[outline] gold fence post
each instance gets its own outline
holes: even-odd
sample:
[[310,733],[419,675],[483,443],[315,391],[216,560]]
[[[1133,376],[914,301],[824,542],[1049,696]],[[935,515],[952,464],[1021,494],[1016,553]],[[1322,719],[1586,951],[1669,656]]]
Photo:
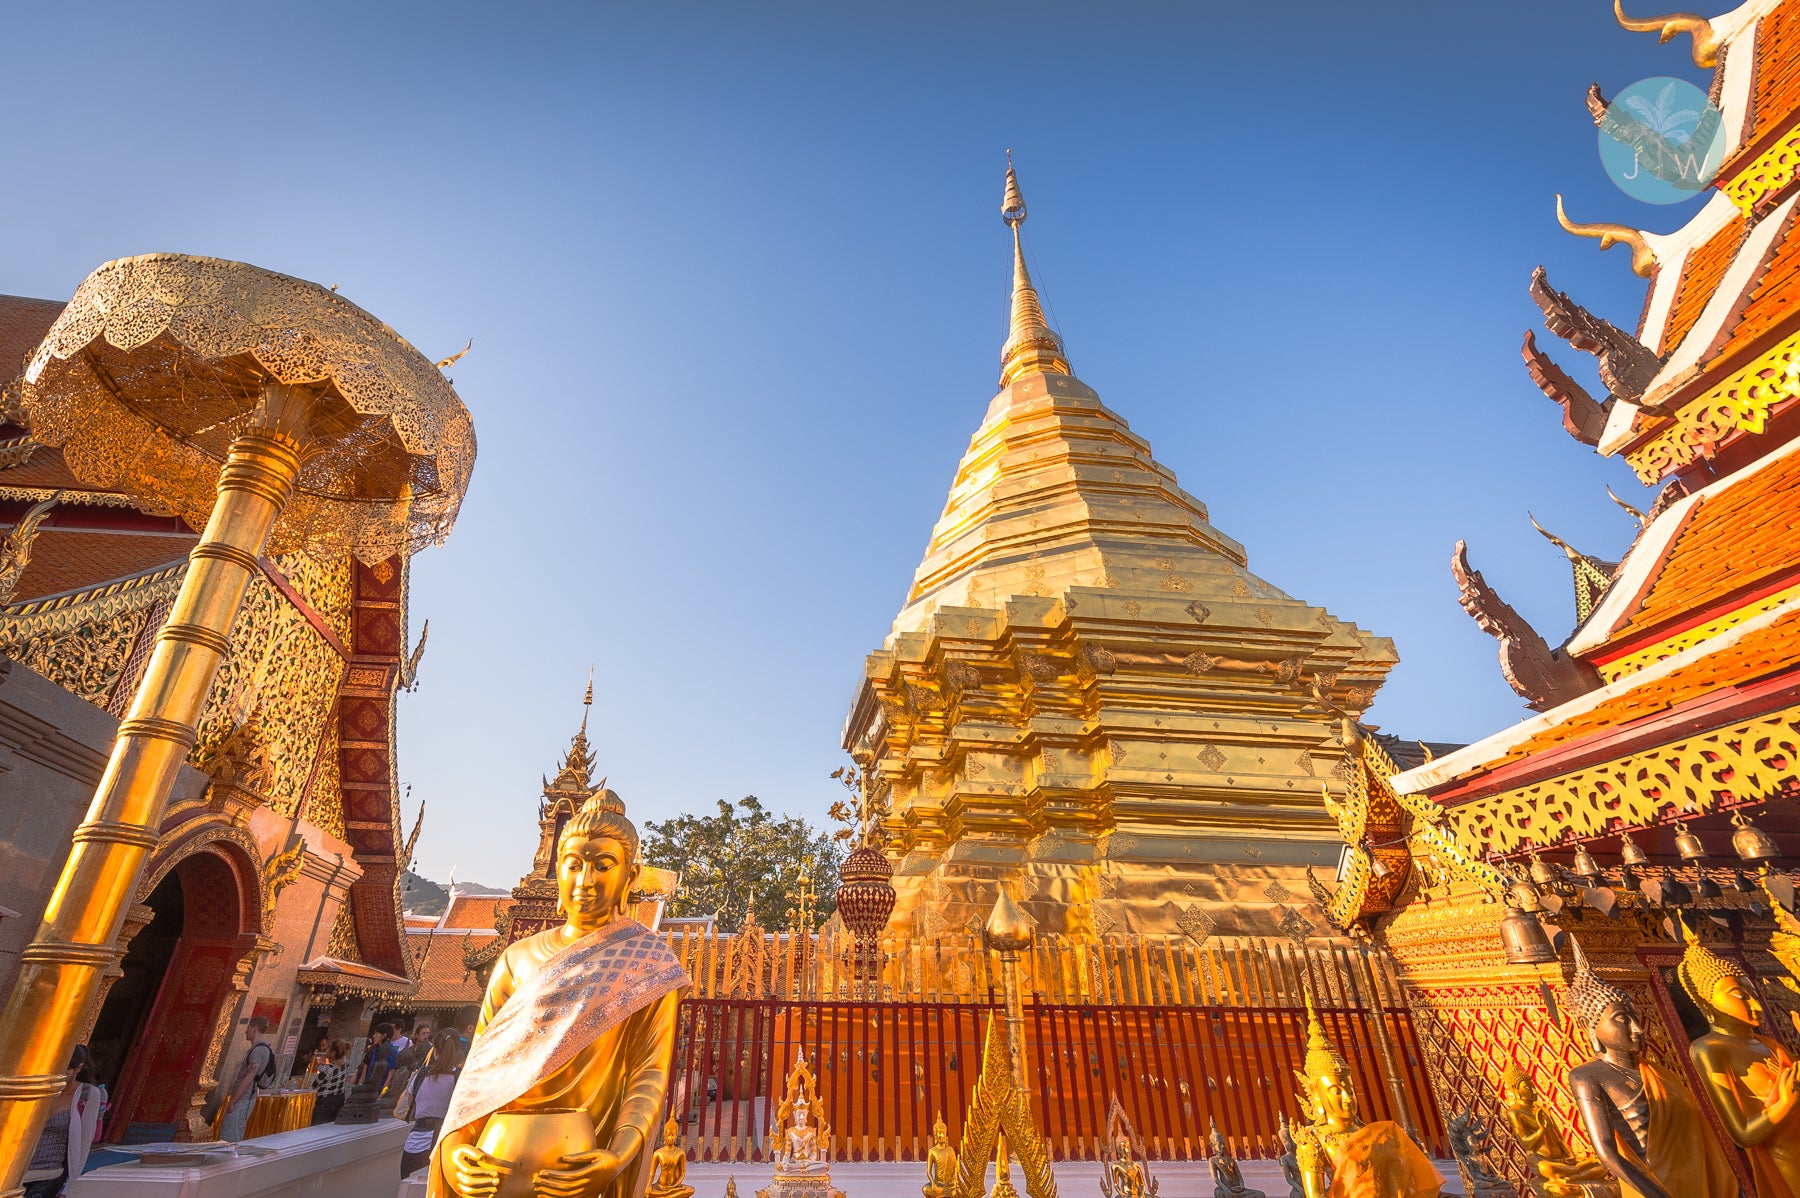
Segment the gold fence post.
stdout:
[[1373,1020],[1377,1043],[1391,1099],[1402,1126],[1413,1140],[1420,1141],[1420,1131],[1413,1117],[1412,1106],[1401,1075],[1386,1024],[1386,1012],[1369,945],[1365,940],[1357,943],[1371,997]]

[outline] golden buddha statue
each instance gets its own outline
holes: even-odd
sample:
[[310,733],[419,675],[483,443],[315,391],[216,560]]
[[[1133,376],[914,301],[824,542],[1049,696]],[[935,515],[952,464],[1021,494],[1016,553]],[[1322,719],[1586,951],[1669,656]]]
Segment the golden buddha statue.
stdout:
[[1600,1161],[1592,1156],[1577,1156],[1569,1146],[1551,1113],[1543,1107],[1531,1075],[1515,1061],[1509,1064],[1503,1076],[1503,1112],[1535,1175],[1534,1188],[1545,1198],[1620,1198],[1619,1184]]
[[922,1191],[924,1198],[947,1198],[954,1193],[957,1169],[957,1153],[949,1143],[947,1129],[940,1110],[937,1116],[932,1131],[932,1142],[927,1154],[927,1176]]
[[1113,1158],[1108,1163],[1108,1172],[1111,1184],[1108,1193],[1114,1198],[1150,1198],[1153,1193],[1144,1166],[1135,1158],[1129,1138],[1123,1134],[1116,1137]]
[[694,1187],[685,1184],[687,1161],[685,1150],[681,1145],[681,1130],[677,1120],[671,1116],[665,1124],[663,1145],[652,1156],[652,1172],[646,1198],[691,1198],[695,1191]]
[[1742,968],[1712,952],[1692,934],[1677,971],[1684,988],[1705,1016],[1711,1030],[1691,1043],[1688,1054],[1727,1133],[1747,1153],[1758,1194],[1776,1198],[1800,1198],[1800,1066],[1783,1045],[1759,1032],[1763,1008]]
[[817,1094],[816,1080],[804,1056],[800,1054],[788,1076],[785,1095],[778,1107],[771,1142],[774,1158],[774,1177],[769,1187],[757,1191],[757,1198],[842,1198],[842,1193],[831,1187],[827,1154],[832,1142],[830,1129],[822,1117],[824,1107]]
[[1296,1154],[1306,1198],[1438,1198],[1444,1180],[1429,1159],[1398,1124],[1387,1120],[1364,1124],[1359,1118],[1349,1065],[1325,1036],[1308,992],[1307,999],[1307,1045],[1304,1074],[1296,1074],[1301,1087],[1301,1103],[1311,1122],[1295,1129]]
[[1576,972],[1567,990],[1567,1009],[1587,1034],[1598,1057],[1569,1070],[1569,1084],[1595,1154],[1621,1186],[1626,1198],[1737,1198],[1741,1190],[1735,1172],[1709,1129],[1699,1106],[1678,1076],[1642,1056],[1644,1033],[1628,996],[1593,973],[1579,943],[1574,941]]
[[566,823],[556,845],[557,884],[564,924],[510,944],[494,966],[473,1040],[431,1161],[427,1193],[436,1198],[628,1198],[636,1191],[649,1137],[667,1092],[679,1001],[688,977],[662,939],[625,915],[639,868],[639,837],[616,794],[602,787]]

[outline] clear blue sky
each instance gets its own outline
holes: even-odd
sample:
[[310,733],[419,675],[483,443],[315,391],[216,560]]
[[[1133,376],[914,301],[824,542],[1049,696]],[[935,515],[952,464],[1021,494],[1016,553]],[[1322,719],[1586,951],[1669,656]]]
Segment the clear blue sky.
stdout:
[[[838,729],[862,666],[898,609],[962,451],[994,391],[1010,264],[998,206],[1009,145],[1031,208],[1027,239],[1076,371],[1141,433],[1271,582],[1397,641],[1402,658],[1370,718],[1409,737],[1472,740],[1524,714],[1497,674],[1494,646],[1458,608],[1447,565],[1453,541],[1555,642],[1574,620],[1566,563],[1527,526],[1525,509],[1590,553],[1616,557],[1634,530],[1603,489],[1647,503],[1628,471],[1571,441],[1519,362],[1521,332],[1541,325],[1525,289],[1534,264],[1595,311],[1633,328],[1644,293],[1626,258],[1556,229],[1551,195],[1562,190],[1575,217],[1671,230],[1693,211],[1635,204],[1602,175],[1582,92],[1664,73],[1706,83],[1678,43],[1618,30],[1605,0],[1528,0],[1482,5],[1405,4],[1127,5],[2,5],[0,291],[64,299],[104,259],[162,249],[238,258],[338,287],[435,356],[475,343],[453,375],[481,437],[474,481],[453,539],[415,559],[413,618],[433,625],[419,693],[401,699],[401,778],[430,803],[420,869],[508,886],[530,865],[538,784],[573,732],[589,662],[599,669],[593,731],[604,770],[641,821],[747,794],[818,819],[835,791]],[[1587,361],[1540,332],[1581,378]]]

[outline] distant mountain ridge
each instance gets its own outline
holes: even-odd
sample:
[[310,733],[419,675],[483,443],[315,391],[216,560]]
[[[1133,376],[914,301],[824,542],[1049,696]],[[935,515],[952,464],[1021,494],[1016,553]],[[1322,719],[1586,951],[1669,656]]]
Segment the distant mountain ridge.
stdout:
[[[408,870],[402,876],[401,903],[403,910],[410,914],[434,916],[443,914],[448,904],[449,887]],[[476,883],[454,882],[459,893],[489,895],[504,895],[512,893],[509,889],[495,888]]]

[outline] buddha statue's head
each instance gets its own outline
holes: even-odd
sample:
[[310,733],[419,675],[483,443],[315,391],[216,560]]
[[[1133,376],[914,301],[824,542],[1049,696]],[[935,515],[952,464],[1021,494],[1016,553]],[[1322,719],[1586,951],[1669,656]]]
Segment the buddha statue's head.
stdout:
[[1359,1125],[1357,1104],[1348,1063],[1326,1037],[1309,993],[1307,997],[1307,1049],[1304,1061],[1304,1072],[1299,1079],[1310,1122],[1315,1126],[1326,1126],[1336,1130],[1349,1130]]
[[637,829],[625,815],[623,802],[617,794],[601,786],[564,825],[556,847],[556,871],[560,909],[570,924],[589,930],[624,912],[639,871],[639,839]]
[[1132,1157],[1131,1145],[1127,1136],[1121,1134],[1116,1138],[1115,1152],[1116,1158],[1121,1161],[1129,1161]]
[[1507,1106],[1516,1110],[1527,1110],[1537,1106],[1539,1099],[1532,1076],[1517,1061],[1509,1063],[1503,1075],[1504,1100]]
[[809,1112],[807,1100],[803,1095],[795,1105],[793,1111],[794,1124],[797,1129],[804,1129],[807,1125]]
[[664,1133],[664,1147],[673,1148],[678,1147],[681,1136],[680,1126],[677,1119],[672,1116],[665,1122]]
[[1753,992],[1747,976],[1738,964],[1713,952],[1691,934],[1677,973],[1685,990],[1698,1006],[1714,1030],[1727,1035],[1746,1037],[1752,1035],[1760,1023],[1763,1007]]
[[933,1143],[937,1146],[942,1147],[948,1145],[948,1131],[940,1110],[937,1115],[932,1129]]
[[1577,969],[1567,991],[1568,1006],[1577,1023],[1586,1031],[1596,1051],[1611,1051],[1634,1058],[1643,1049],[1644,1029],[1637,1019],[1632,1001],[1623,991],[1599,978],[1592,970],[1579,941],[1571,937]]

